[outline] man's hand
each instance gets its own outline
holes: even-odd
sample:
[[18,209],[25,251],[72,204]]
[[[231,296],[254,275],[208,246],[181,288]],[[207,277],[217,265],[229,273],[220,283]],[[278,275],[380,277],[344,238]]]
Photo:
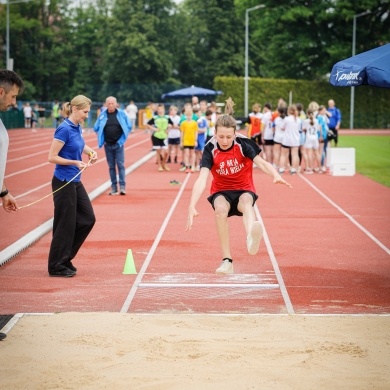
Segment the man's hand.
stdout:
[[15,200],[12,195],[8,193],[7,195],[2,198],[1,197],[2,201],[3,207],[6,212],[16,211],[18,208],[17,204]]

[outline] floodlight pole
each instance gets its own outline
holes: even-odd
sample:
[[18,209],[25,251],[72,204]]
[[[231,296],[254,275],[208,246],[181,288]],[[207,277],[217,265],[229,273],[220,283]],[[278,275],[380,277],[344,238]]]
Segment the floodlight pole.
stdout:
[[263,4],[259,4],[259,5],[246,9],[245,20],[245,75],[244,79],[245,83],[244,102],[244,111],[246,118],[248,115],[248,87],[249,75],[248,68],[249,68],[248,64],[249,60],[248,61],[249,51],[249,12],[253,11],[257,9],[263,8],[266,6]]
[[[356,55],[355,54],[356,48],[356,20],[357,18],[372,13],[370,12],[372,11],[368,10],[367,11],[357,14],[353,16],[353,23],[352,44],[352,56]],[[350,129],[354,129],[354,109],[355,91],[355,87],[353,86],[351,87],[350,106]]]
[[9,8],[10,4],[13,4],[27,2],[34,1],[32,0],[16,0],[14,1],[6,0],[6,65],[6,69],[9,70],[13,70],[10,61],[10,23]]
[[9,0],[7,0],[6,7],[6,69],[9,70],[10,70],[10,66],[9,62],[10,56],[10,39],[9,37],[10,33],[9,28],[10,30],[9,23]]

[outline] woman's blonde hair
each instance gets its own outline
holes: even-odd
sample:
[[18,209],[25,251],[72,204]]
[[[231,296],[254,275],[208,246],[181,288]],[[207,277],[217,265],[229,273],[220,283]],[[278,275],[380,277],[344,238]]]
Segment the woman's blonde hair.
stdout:
[[92,101],[87,97],[83,95],[77,95],[69,102],[67,102],[63,103],[62,108],[62,116],[65,117],[69,117],[72,111],[71,108],[72,106],[75,107],[80,110],[92,105]]
[[293,104],[288,107],[288,113],[289,115],[293,115],[295,118],[295,120],[298,116],[298,112],[297,108],[295,104]]
[[232,100],[230,96],[226,101],[225,108],[225,112],[224,114],[219,116],[216,122],[215,126],[215,130],[217,130],[218,126],[219,126],[236,129],[237,123],[236,125],[236,121],[232,116],[234,112],[233,108],[235,104],[233,100]]
[[310,108],[313,112],[318,111],[319,107],[319,104],[315,101],[313,101],[309,103],[308,108],[309,110]]

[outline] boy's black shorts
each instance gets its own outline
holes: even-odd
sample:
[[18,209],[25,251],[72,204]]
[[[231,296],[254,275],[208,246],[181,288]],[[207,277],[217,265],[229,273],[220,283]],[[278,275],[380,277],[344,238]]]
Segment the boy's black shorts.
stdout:
[[237,190],[231,190],[227,191],[224,191],[218,192],[212,195],[207,198],[208,200],[211,204],[214,210],[214,203],[215,199],[219,196],[223,196],[228,201],[230,205],[230,209],[228,215],[228,217],[235,216],[241,216],[243,215],[237,208],[240,196],[244,193],[248,193],[252,195],[253,199],[253,203],[252,205],[253,207],[255,203],[258,198],[258,197],[254,192],[243,190],[245,191]]

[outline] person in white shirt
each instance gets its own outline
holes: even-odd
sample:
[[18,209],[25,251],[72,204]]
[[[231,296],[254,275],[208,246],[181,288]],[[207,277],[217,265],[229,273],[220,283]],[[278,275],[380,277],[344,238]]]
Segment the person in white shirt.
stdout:
[[169,109],[169,117],[173,124],[168,130],[168,158],[167,163],[172,163],[170,162],[178,163],[179,150],[181,133],[180,128],[180,117],[178,114],[178,108],[172,104]]
[[291,153],[291,166],[290,174],[296,174],[299,167],[299,156],[298,151],[300,144],[300,137],[301,121],[298,117],[298,113],[295,105],[291,105],[288,109],[288,115],[285,119],[283,127],[285,133],[283,138],[281,154],[280,162],[279,173],[284,173],[289,157],[289,153]]
[[31,128],[32,120],[32,108],[30,105],[30,103],[26,102],[23,108],[24,117],[25,121],[25,128]]
[[[16,98],[19,92],[21,92],[24,88],[24,81],[13,71],[1,69],[0,72],[0,111],[7,111],[8,109],[16,104]],[[5,211],[9,212],[17,210],[17,204],[15,200],[8,190],[4,181],[9,141],[8,133],[3,123],[0,118],[0,200]]]
[[136,125],[136,120],[138,109],[134,102],[135,101],[130,101],[129,105],[126,107],[125,112],[131,121],[132,125],[132,129],[134,130]]
[[[20,77],[13,71],[1,69],[0,72],[0,111],[6,111],[11,107],[15,106],[16,102],[16,97],[20,91],[24,89],[24,83]],[[9,139],[7,131],[3,123],[0,118],[0,200],[5,211],[7,212],[16,211],[18,207],[15,200],[6,187],[4,180],[9,143]],[[8,334],[0,332],[0,341],[6,338]]]
[[263,108],[262,125],[262,143],[264,146],[265,158],[269,163],[273,164],[273,148],[274,142],[273,138],[274,136],[272,118],[272,108],[270,103],[265,103]]
[[206,135],[206,143],[214,136],[215,132],[215,124],[218,117],[217,108],[218,108],[215,102],[211,102],[209,108],[212,112],[211,118],[209,124]]
[[308,119],[305,119],[302,126],[302,130],[306,134],[304,147],[307,155],[305,174],[312,174],[316,164],[321,165],[321,158],[319,158],[318,150],[321,142],[323,143],[323,139],[321,130],[321,126],[318,121],[314,116],[314,111],[308,108],[307,113]]
[[273,123],[274,137],[273,155],[273,159],[274,167],[278,169],[280,164],[279,163],[280,161],[281,149],[284,136],[284,129],[283,131],[284,122],[287,112],[287,107],[282,106],[277,108],[278,114]]

